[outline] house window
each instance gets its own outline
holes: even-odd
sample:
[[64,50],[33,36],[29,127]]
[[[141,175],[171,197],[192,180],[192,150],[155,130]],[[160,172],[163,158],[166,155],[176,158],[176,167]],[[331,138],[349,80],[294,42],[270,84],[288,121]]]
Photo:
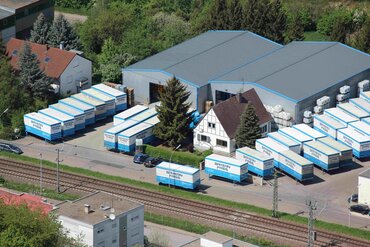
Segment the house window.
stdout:
[[219,146],[227,147],[227,141],[222,140],[218,139],[216,139],[216,145]]
[[265,125],[261,128],[260,129],[261,133],[263,133],[267,132],[267,125]]
[[208,127],[211,128],[215,128],[215,123],[208,122]]
[[210,138],[209,137],[204,135],[200,135],[200,137],[201,141],[206,142],[210,142]]
[[117,227],[117,223],[113,223],[112,226],[112,228],[116,228]]
[[104,232],[104,228],[101,228],[97,230],[97,233],[100,234],[100,233]]

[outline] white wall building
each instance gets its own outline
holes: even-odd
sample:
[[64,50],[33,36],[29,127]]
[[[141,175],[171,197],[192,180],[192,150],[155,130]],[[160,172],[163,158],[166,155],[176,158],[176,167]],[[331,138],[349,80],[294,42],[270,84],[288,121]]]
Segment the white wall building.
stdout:
[[359,204],[365,204],[370,205],[370,169],[367,169],[367,170],[359,174],[358,187],[358,200]]
[[244,110],[248,102],[254,106],[256,113],[259,118],[260,122],[259,122],[262,134],[265,137],[271,130],[271,125],[272,117],[266,110],[254,89],[252,89],[230,98],[229,99],[218,104],[206,113],[206,114],[194,130],[194,134],[193,141],[194,147],[201,149],[211,149],[223,152],[230,153],[235,151],[235,137],[236,131],[240,123],[240,117]]
[[56,210],[59,220],[69,236],[74,238],[78,237],[82,237],[84,245],[96,247],[129,247],[137,245],[144,246],[144,205],[103,192],[97,192],[72,202],[69,201],[59,204]]

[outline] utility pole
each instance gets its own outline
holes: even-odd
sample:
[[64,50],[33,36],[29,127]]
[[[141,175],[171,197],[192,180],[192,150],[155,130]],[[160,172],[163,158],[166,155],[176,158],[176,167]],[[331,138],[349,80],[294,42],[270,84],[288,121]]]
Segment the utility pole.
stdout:
[[40,196],[42,196],[42,153],[39,154],[40,158]]
[[272,213],[272,217],[277,218],[278,218],[278,175],[276,170],[275,168],[274,174],[273,191],[273,198]]
[[308,242],[307,246],[309,247],[313,247],[314,246],[314,242],[316,239],[316,233],[314,230],[314,211],[317,210],[317,204],[316,200],[314,203],[312,200],[310,200],[305,204],[307,205],[309,210],[308,225]]
[[57,192],[60,193],[60,187],[59,172],[59,165],[60,161],[59,156],[60,151],[59,148],[56,149],[57,153]]

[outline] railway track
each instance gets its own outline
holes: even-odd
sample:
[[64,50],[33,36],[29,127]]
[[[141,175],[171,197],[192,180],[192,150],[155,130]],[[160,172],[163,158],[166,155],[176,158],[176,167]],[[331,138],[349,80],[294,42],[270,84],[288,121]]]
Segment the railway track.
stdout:
[[[230,229],[234,229],[243,234],[255,234],[259,236],[278,238],[296,245],[305,245],[307,242],[307,228],[304,226],[271,218],[260,216],[255,214],[200,202],[181,198],[117,183],[65,172],[60,172],[60,183],[65,190],[71,189],[86,192],[93,192],[97,190],[105,191],[143,203],[147,209],[159,210],[168,213],[184,218],[189,218],[195,221],[215,225],[222,226]],[[40,177],[40,171],[39,167],[19,162],[12,161],[4,159],[0,159],[0,174],[16,177],[20,179],[34,181],[39,181]],[[326,231],[318,230],[316,234],[315,246],[353,246],[366,247],[370,246],[370,242],[363,240]],[[56,171],[48,168],[43,168],[43,182],[52,185],[56,185]]]

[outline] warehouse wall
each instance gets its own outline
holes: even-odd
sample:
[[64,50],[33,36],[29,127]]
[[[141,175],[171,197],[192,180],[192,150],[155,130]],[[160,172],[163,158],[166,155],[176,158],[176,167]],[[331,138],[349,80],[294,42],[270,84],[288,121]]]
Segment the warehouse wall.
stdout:
[[358,189],[358,194],[359,198],[358,202],[361,204],[365,204],[370,205],[370,179],[368,178],[363,177],[359,176]]

